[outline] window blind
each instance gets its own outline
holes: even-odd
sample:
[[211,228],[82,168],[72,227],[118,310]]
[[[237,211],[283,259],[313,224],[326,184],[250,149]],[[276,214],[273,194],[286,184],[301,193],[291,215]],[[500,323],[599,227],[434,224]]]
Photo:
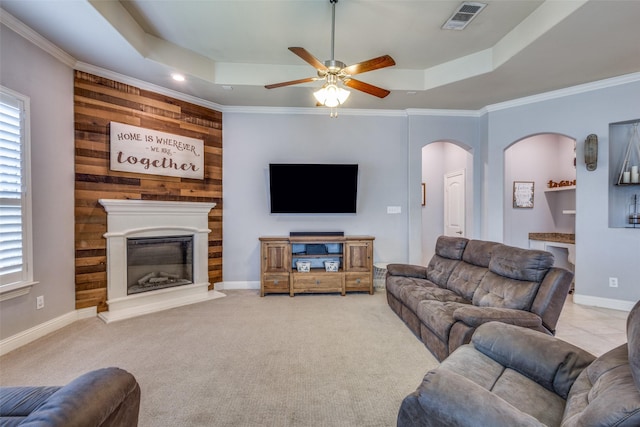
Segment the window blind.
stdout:
[[25,205],[25,198],[23,182],[23,163],[22,105],[21,101],[1,92],[0,97],[0,284],[8,284],[20,281],[25,279],[24,234],[23,220]]

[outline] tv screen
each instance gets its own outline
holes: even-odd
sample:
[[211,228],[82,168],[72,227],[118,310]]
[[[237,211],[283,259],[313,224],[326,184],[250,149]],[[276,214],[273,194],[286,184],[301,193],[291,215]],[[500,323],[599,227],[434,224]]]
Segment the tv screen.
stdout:
[[356,213],[358,174],[358,164],[269,164],[270,199],[271,213]]

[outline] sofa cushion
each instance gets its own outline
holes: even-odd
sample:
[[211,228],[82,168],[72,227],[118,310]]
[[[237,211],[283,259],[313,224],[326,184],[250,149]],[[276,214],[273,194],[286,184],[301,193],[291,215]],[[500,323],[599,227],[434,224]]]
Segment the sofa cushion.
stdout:
[[444,302],[432,300],[424,300],[419,303],[417,309],[416,314],[423,324],[426,327],[444,342],[448,342],[449,332],[453,324],[456,322],[452,315],[457,308],[468,305],[460,302]]
[[430,260],[427,270],[427,278],[441,288],[446,288],[446,284],[452,271],[461,260],[468,240],[464,238],[441,236],[436,241],[435,255]]
[[[471,345],[464,345],[459,348],[440,364],[437,370],[445,370],[453,372],[493,393],[487,399],[485,411],[489,409],[499,398],[521,411],[534,417],[546,425],[558,425],[564,411],[565,401],[559,396],[512,369],[508,368],[480,352]],[[461,389],[459,395],[465,395],[469,392],[469,388]],[[513,390],[519,390],[515,394]],[[457,401],[458,405],[463,402]]]
[[417,312],[419,303],[426,300],[431,300],[443,302],[457,302],[465,304],[471,304],[471,301],[465,299],[459,295],[447,289],[443,289],[438,287],[411,287],[402,295],[404,296],[403,301],[414,313]]
[[472,300],[475,292],[488,270],[487,268],[469,264],[463,261],[458,264],[451,273],[446,285],[447,289],[457,293],[468,300]]
[[399,300],[403,301],[409,289],[418,288],[436,287],[436,285],[425,279],[400,276],[387,276],[386,283],[385,285],[387,290]]
[[460,262],[460,260],[455,260],[442,257],[436,254],[430,260],[427,271],[427,279],[442,288],[446,288],[449,279],[452,272]]
[[476,240],[470,240],[467,244],[463,253],[462,260],[469,264],[486,268],[489,266],[494,249],[499,246],[504,246],[501,244],[496,242]]
[[435,254],[448,259],[458,260],[462,259],[463,253],[469,240],[465,238],[457,237],[440,236],[436,241]]
[[550,426],[557,425],[562,419],[565,407],[565,400],[561,397],[527,377],[522,375],[514,370],[507,368],[497,380],[491,391],[497,396],[503,399],[521,411],[533,416],[546,426]]
[[540,282],[516,280],[501,276],[489,270],[483,278],[479,286],[476,290],[473,296],[473,304],[480,307],[486,307],[507,308],[521,310],[529,310],[540,284]]
[[544,251],[518,248],[504,245],[499,245],[494,247],[489,266],[490,271],[498,275],[517,280],[524,281],[541,282],[549,269],[553,266],[554,258],[552,254]]
[[517,371],[558,395],[565,400],[569,394],[572,386],[583,370],[595,360],[594,356],[577,347],[548,335],[533,330],[499,322],[490,322],[478,327],[472,337],[471,342],[476,349],[480,352],[506,367]]

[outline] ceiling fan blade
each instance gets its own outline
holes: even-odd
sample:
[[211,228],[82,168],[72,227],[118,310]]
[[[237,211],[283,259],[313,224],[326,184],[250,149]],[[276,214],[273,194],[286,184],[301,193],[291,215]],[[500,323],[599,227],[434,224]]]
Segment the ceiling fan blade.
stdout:
[[358,90],[380,98],[383,98],[390,94],[390,91],[355,79],[346,79],[342,82],[350,88]]
[[302,79],[284,82],[273,84],[265,85],[265,88],[270,89],[276,88],[293,85],[311,82],[318,80],[318,78],[316,77],[310,77],[308,78]]
[[395,62],[392,57],[388,55],[384,55],[379,57],[348,66],[342,69],[342,73],[343,72],[348,75],[354,75],[378,69],[395,65]]
[[301,47],[289,47],[288,49],[315,68],[320,71],[326,71],[327,67],[324,64],[305,49]]

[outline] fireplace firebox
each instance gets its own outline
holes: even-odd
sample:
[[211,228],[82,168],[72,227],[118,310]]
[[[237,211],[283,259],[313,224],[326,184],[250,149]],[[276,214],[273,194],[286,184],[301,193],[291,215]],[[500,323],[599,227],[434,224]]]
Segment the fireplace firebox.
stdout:
[[127,295],[189,284],[193,283],[193,236],[169,236],[161,237],[127,238]]

